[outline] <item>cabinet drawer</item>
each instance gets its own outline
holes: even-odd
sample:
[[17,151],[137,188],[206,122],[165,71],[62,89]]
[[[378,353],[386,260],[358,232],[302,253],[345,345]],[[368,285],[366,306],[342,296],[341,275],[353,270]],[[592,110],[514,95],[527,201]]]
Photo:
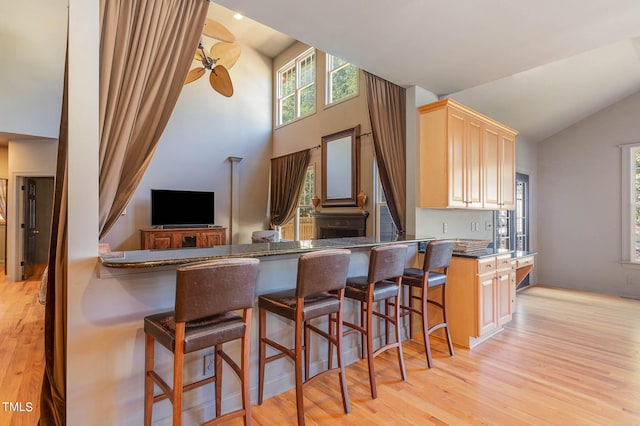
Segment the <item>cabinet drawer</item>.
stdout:
[[479,274],[483,274],[487,272],[491,272],[496,270],[497,263],[495,257],[488,257],[490,258],[479,259],[478,262],[478,269],[477,273]]
[[512,269],[512,259],[510,255],[505,255],[507,256],[499,256],[496,258],[497,266],[496,264],[497,269],[501,270],[508,269]]
[[530,265],[533,265],[534,263],[534,257],[532,256],[527,256],[529,257],[525,257],[517,259],[517,263],[516,267],[519,268]]

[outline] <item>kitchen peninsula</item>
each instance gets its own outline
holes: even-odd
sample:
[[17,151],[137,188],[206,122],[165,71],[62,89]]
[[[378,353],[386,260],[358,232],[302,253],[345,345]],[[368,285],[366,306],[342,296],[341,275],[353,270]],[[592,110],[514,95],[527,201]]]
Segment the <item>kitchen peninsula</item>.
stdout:
[[[216,246],[212,247],[114,252],[100,256],[97,272],[100,284],[90,289],[102,299],[101,306],[92,306],[92,315],[98,319],[95,325],[101,329],[101,337],[117,343],[109,346],[110,356],[118,360],[118,374],[130,384],[122,389],[122,398],[136,405],[142,414],[144,381],[144,350],[143,317],[172,309],[175,295],[175,270],[178,265],[201,260],[236,257],[253,257],[261,259],[255,295],[295,288],[298,258],[301,254],[325,249],[346,248],[351,250],[349,276],[366,275],[371,247],[383,244],[407,243],[409,247],[406,260],[407,266],[416,266],[418,242],[433,240],[432,237],[401,236],[385,239],[366,237],[354,237]],[[294,387],[294,370],[285,359],[274,362],[270,367],[281,373],[265,384],[265,399]],[[204,350],[185,356],[185,383],[203,378],[203,356],[210,354]],[[311,372],[326,368],[326,341],[320,338],[311,342]],[[267,332],[278,341],[289,342],[293,335],[290,323],[272,321]],[[198,389],[189,393],[189,404],[194,411],[211,409],[212,400],[209,394]],[[359,338],[352,336],[345,339],[343,349],[345,362],[350,363],[359,359]],[[171,378],[173,362],[167,352],[157,348],[156,365],[163,377]],[[252,339],[251,390],[253,404],[257,401],[257,338],[255,334]],[[230,410],[240,402],[240,386],[229,380],[230,389],[224,393],[223,407]],[[359,322],[359,311],[353,303],[345,303],[345,320]],[[170,407],[160,404],[154,410],[154,418],[165,420],[170,416]],[[239,353],[239,342],[229,342],[228,353]],[[257,314],[253,315],[253,334],[258,332]],[[379,340],[379,329],[373,337]],[[317,325],[322,328],[327,326],[321,322]]]

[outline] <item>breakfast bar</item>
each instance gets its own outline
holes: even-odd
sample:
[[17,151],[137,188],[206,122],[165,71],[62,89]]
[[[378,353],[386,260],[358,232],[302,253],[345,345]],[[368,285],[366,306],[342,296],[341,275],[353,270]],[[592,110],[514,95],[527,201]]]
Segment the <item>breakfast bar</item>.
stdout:
[[[114,310],[121,310],[122,300],[135,299],[143,308],[128,314],[127,319],[132,325],[128,332],[121,333],[121,338],[130,340],[121,344],[120,356],[135,357],[127,361],[133,381],[128,397],[134,400],[142,392],[144,380],[144,360],[140,349],[132,349],[142,347],[144,338],[142,332],[143,318],[147,315],[172,310],[175,290],[175,270],[177,266],[192,262],[225,258],[256,258],[260,260],[256,292],[256,296],[271,292],[294,288],[296,284],[297,264],[299,256],[305,253],[328,249],[345,248],[351,250],[348,276],[367,275],[370,249],[375,246],[402,243],[409,245],[406,260],[406,266],[417,266],[418,243],[433,240],[433,237],[395,236],[391,238],[352,237],[299,241],[289,241],[161,250],[141,250],[106,253],[100,256],[97,275],[106,286],[112,283],[117,295],[109,300],[109,292],[105,290],[105,306],[112,306]],[[295,387],[294,370],[288,362],[281,359],[269,366],[279,372],[266,381],[264,391],[265,399]],[[185,356],[184,383],[207,377],[210,373],[203,362],[210,353],[205,350]],[[206,390],[197,389],[185,395],[185,418],[203,410],[210,412],[214,405]],[[251,345],[251,374],[250,383],[252,404],[257,402],[258,369],[257,364],[257,311],[253,317]],[[325,339],[310,342],[312,346],[310,372],[326,368],[327,355]],[[293,335],[291,323],[275,320],[269,322],[267,333],[279,341],[290,342]],[[230,379],[224,386],[232,387],[225,390],[222,404],[225,411],[238,407],[241,401],[239,384]],[[167,380],[172,377],[171,355],[159,346],[156,351],[156,368]],[[359,338],[351,336],[344,341],[343,358],[347,364],[360,359]],[[359,323],[359,313],[352,302],[346,302],[344,314],[345,320]],[[170,418],[170,404],[160,403],[154,409],[154,419]],[[231,342],[225,345],[225,351],[236,357],[240,351],[239,343]],[[380,331],[376,326],[373,333],[375,346],[379,345]],[[326,322],[319,321],[317,327],[326,328]],[[404,329],[401,334],[407,335]]]

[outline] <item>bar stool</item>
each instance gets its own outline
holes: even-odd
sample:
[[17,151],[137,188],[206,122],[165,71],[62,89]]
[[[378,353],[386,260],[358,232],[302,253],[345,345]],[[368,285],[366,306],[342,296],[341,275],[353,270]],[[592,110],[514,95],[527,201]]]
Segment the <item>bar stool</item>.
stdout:
[[[251,424],[251,417],[249,380],[251,319],[259,261],[255,259],[222,259],[188,264],[177,268],[175,310],[144,317],[144,330],[146,338],[145,357],[145,392],[144,425],[151,425],[153,403],[166,399],[173,403],[173,426],[182,425],[182,396],[184,392],[215,381],[216,418],[206,424],[215,424],[230,418],[243,416],[245,425]],[[215,346],[215,376],[186,385],[183,384],[183,366],[184,354]],[[242,389],[242,409],[221,415],[222,383],[222,359],[226,362],[240,378]],[[174,358],[173,389],[154,371],[154,350],[156,341],[173,353]],[[223,343],[242,338],[240,367],[223,350]],[[163,391],[154,397],[154,382]],[[232,311],[243,310],[242,316]]]
[[[369,261],[368,275],[348,278],[344,297],[360,302],[360,325],[353,324],[345,321],[344,326],[349,329],[344,332],[344,336],[358,331],[361,335],[361,343],[363,356],[366,348],[368,363],[370,385],[372,398],[377,398],[374,365],[374,358],[387,350],[396,348],[402,380],[406,380],[406,373],[403,356],[399,325],[400,319],[399,301],[403,270],[406,260],[407,244],[393,244],[372,248]],[[373,349],[373,315],[385,320],[387,338],[385,344],[375,351]],[[396,342],[389,343],[388,332],[390,323],[395,326]],[[374,303],[384,301],[385,307],[384,312],[374,311]],[[389,305],[394,306],[394,316],[388,314]],[[389,303],[390,299],[396,299],[394,304]]]
[[[426,252],[422,269],[416,268],[408,268],[404,270],[402,283],[409,288],[409,306],[401,306],[404,315],[416,314],[421,317],[424,339],[424,344],[428,368],[432,368],[432,357],[429,336],[432,332],[444,327],[450,355],[453,356],[454,352],[448,326],[446,311],[446,285],[448,270],[451,261],[454,244],[452,240],[433,240],[427,245]],[[442,313],[443,321],[430,327],[428,325],[427,303],[439,307]],[[428,298],[428,289],[441,287],[441,302],[435,301]],[[420,301],[419,308],[413,306],[413,301]],[[420,289],[420,296],[414,295],[414,289]],[[413,325],[410,320],[410,335],[413,336]]]
[[[258,298],[259,316],[259,384],[258,403],[262,405],[265,368],[265,364],[286,356],[292,359],[295,365],[295,375],[297,414],[298,425],[305,425],[303,395],[303,386],[317,378],[331,372],[338,372],[339,376],[344,411],[349,414],[350,410],[344,367],[342,361],[342,335],[338,331],[334,333],[330,321],[327,333],[308,322],[315,318],[336,314],[339,331],[342,323],[342,311],[344,291],[350,256],[350,250],[336,249],[309,253],[300,257],[298,262],[297,281],[295,289],[263,295]],[[309,354],[310,330],[329,340],[330,344],[336,345],[338,354],[337,359],[338,367],[325,370],[309,378]],[[294,348],[290,349],[266,337],[266,315],[267,311],[293,321],[295,329]],[[266,352],[267,344],[280,352],[267,358]],[[305,370],[304,381],[302,373],[303,351],[304,355]]]

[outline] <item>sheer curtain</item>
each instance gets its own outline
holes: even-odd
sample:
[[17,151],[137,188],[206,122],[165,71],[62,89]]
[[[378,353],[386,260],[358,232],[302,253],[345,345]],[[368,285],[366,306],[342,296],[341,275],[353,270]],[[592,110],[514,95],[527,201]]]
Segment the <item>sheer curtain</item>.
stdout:
[[305,174],[311,158],[311,149],[307,149],[302,151],[271,159],[271,172],[270,195],[271,206],[270,213],[270,222],[272,226],[281,226],[285,224],[294,217],[300,195],[304,182]]
[[205,0],[101,0],[102,31],[101,35],[100,92],[99,214],[100,238],[104,237],[121,215],[143,176],[174,108],[195,53],[204,23],[209,3]]
[[386,198],[390,213],[399,233],[404,233],[406,224],[406,107],[405,103],[406,95],[405,89],[367,72],[364,72],[370,120],[372,128],[373,144],[381,182]]

